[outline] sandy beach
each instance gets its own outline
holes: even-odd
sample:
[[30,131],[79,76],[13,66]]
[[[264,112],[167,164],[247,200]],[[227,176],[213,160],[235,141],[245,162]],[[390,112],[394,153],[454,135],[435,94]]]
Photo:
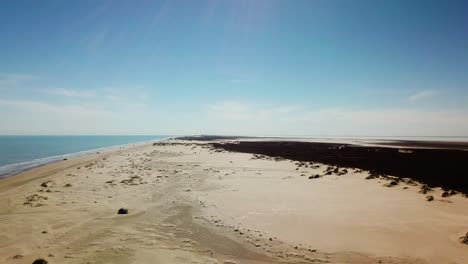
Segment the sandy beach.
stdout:
[[[468,200],[463,193],[455,192],[445,195],[443,188],[428,188],[423,195],[424,182],[392,178],[393,175],[377,175],[367,170],[321,163],[265,156],[251,153],[233,152],[211,146],[211,141],[166,140],[158,143],[122,148],[70,159],[33,169],[0,181],[0,263],[31,263],[38,258],[44,258],[50,263],[299,263],[468,263],[468,246],[460,239],[468,233]],[[116,214],[120,208],[128,209],[128,214]]]

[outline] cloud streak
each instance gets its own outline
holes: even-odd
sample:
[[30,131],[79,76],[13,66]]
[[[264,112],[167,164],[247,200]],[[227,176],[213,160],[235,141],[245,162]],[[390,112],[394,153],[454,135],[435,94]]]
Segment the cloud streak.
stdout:
[[63,116],[67,116],[71,118],[78,117],[100,117],[105,116],[110,114],[111,112],[100,109],[94,106],[78,104],[76,105],[59,105],[42,102],[38,101],[20,100],[10,100],[0,99],[0,107],[8,107],[18,111],[30,113],[45,114],[56,116],[58,115]]
[[425,91],[421,91],[412,95],[408,98],[409,101],[414,102],[424,99],[430,98],[436,95],[437,93],[436,91],[432,90],[423,90]]
[[0,89],[2,85],[3,86],[8,86],[17,85],[26,82],[34,80],[39,78],[38,76],[29,74],[22,74],[16,73],[14,74],[0,74]]
[[49,89],[45,90],[45,93],[49,94],[54,95],[69,97],[89,98],[90,98],[96,97],[96,92],[92,90],[77,90],[61,88],[58,88],[54,89]]
[[70,98],[75,98],[80,99],[81,102],[85,101],[99,103],[102,105],[116,105],[123,106],[127,105],[136,106],[145,106],[146,102],[149,98],[146,94],[140,91],[139,88],[105,87],[107,88],[93,89],[73,89],[59,88],[49,89],[43,90],[43,93],[54,96],[58,96]]

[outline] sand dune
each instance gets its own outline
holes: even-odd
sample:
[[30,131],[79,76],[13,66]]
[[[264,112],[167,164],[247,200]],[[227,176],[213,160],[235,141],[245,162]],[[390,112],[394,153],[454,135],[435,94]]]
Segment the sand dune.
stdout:
[[[324,164],[309,164],[298,166],[296,161],[266,158],[244,153],[233,153],[211,148],[200,142],[169,141],[165,143],[125,148],[68,160],[38,168],[0,181],[0,258],[2,263],[31,263],[40,256],[52,263],[458,263],[468,263],[468,246],[459,240],[468,230],[468,199],[458,194],[441,198],[442,190],[435,189],[426,194],[419,193],[421,184],[401,184],[391,187],[384,187],[390,180],[377,178],[366,181],[369,172],[347,168],[347,173],[334,172],[322,177],[309,179],[311,175],[323,174],[329,166]],[[121,208],[127,208],[129,213],[123,216],[116,213]],[[426,195],[433,195],[434,201],[426,201]]]

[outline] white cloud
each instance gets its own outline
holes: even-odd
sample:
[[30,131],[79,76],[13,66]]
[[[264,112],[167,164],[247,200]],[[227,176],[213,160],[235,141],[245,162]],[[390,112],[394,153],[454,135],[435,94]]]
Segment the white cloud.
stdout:
[[77,90],[61,88],[58,88],[54,89],[48,89],[44,91],[48,94],[63,96],[68,97],[76,97],[87,98],[91,98],[96,96],[96,92],[92,90]]
[[425,91],[421,91],[412,95],[408,98],[409,101],[414,102],[419,100],[428,98],[432,97],[437,94],[437,92],[433,90],[423,90]]

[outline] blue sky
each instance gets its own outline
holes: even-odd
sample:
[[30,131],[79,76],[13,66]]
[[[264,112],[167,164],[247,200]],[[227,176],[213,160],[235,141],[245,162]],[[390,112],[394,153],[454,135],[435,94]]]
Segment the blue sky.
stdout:
[[347,1],[262,1],[217,1],[59,1],[1,1],[0,13],[0,134],[201,134],[296,135],[367,135],[468,136],[468,3],[464,1]]

